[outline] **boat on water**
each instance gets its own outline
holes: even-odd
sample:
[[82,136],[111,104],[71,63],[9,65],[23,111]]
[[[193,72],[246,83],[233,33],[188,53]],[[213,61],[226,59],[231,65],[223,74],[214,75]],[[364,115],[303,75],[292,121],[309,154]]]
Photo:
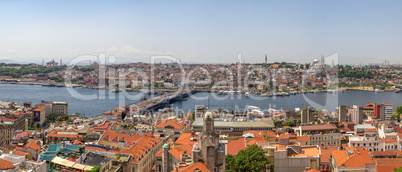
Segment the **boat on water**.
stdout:
[[381,91],[379,89],[375,89],[374,91],[375,93],[379,93]]
[[400,91],[400,89],[396,89],[395,92],[395,93],[399,93]]
[[115,93],[121,92],[123,90],[119,89],[114,89],[116,88],[112,89],[111,88],[110,92]]
[[296,95],[296,92],[291,92],[288,94],[292,95]]
[[217,93],[219,95],[223,95],[224,92],[222,90]]
[[262,115],[260,116],[264,115],[264,113],[259,107],[255,106],[248,105],[246,109],[247,109],[247,113],[249,114],[256,115]]
[[247,91],[246,93],[245,91],[245,96],[249,96],[250,93]]
[[55,86],[60,87],[65,87],[65,85],[63,84],[58,84]]

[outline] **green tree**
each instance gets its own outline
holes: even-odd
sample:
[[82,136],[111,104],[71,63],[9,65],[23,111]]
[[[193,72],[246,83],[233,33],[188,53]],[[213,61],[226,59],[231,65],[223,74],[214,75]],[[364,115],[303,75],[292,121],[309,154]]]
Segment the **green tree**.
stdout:
[[301,119],[298,119],[297,122],[298,125],[301,124]]
[[260,147],[256,145],[252,145],[243,150],[239,151],[237,155],[234,157],[231,155],[227,155],[225,159],[226,161],[226,171],[235,171],[239,172],[248,171],[253,171],[257,172],[262,171],[266,171],[267,164],[269,164],[268,158],[265,155],[265,151]]
[[396,113],[398,114],[402,114],[402,106],[398,106],[395,110]]
[[58,116],[57,119],[57,121],[62,121],[63,119],[63,117],[62,116]]
[[288,126],[292,127],[295,126],[294,121],[292,120],[287,120],[289,121],[285,121],[283,124],[283,126]]
[[92,166],[94,167],[90,170],[87,170],[87,172],[99,172],[100,171],[100,167],[98,166]]
[[54,122],[56,118],[55,117],[53,113],[49,113],[47,117],[48,120],[52,122]]

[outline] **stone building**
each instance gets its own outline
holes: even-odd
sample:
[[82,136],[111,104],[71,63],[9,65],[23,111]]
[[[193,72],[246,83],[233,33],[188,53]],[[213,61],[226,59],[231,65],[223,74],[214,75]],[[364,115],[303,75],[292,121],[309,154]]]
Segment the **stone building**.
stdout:
[[68,115],[68,103],[66,102],[53,102],[52,109],[52,113],[55,115],[56,119],[59,115],[60,116]]
[[219,143],[219,134],[214,131],[214,122],[212,114],[209,110],[204,116],[203,130],[199,138],[198,143],[194,144],[193,148],[192,153],[193,162],[196,163],[200,161],[204,161],[207,165],[207,169],[211,171],[225,171],[225,149],[223,144]]
[[[156,167],[156,172],[162,171],[163,172],[169,172],[175,170],[175,169],[180,171],[189,168],[193,164],[201,163],[202,164],[206,164],[206,169],[210,171],[225,171],[225,148],[223,144],[219,143],[219,134],[214,131],[214,121],[212,118],[212,114],[209,110],[204,116],[203,121],[203,127],[202,131],[200,135],[198,135],[197,140],[189,134],[190,138],[185,142],[190,142],[190,144],[177,145],[171,148],[170,148],[169,144],[165,144],[163,147],[162,155],[156,156],[162,158],[157,158]],[[188,146],[192,144],[192,147]]]
[[2,135],[4,142],[4,144],[9,145],[14,135],[16,130],[27,130],[27,124],[28,120],[25,119],[24,116],[16,116],[11,114],[8,114],[0,116],[0,135]]

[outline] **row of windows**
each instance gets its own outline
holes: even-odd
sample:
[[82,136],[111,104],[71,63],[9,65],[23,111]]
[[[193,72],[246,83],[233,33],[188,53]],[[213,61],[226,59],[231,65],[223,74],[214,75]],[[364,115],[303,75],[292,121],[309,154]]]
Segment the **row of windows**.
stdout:
[[327,138],[330,139],[334,139],[334,137],[333,136],[329,137],[330,136],[326,137],[327,136],[323,137],[311,137],[311,140],[327,140]]
[[331,142],[310,142],[310,145],[322,145],[320,144],[327,145],[338,145],[339,143],[339,141],[331,141],[333,142],[329,141]]
[[371,145],[375,146],[378,146],[378,143],[372,143],[374,144],[368,143],[369,144],[364,143],[360,144],[360,143],[355,144],[357,143],[353,143],[353,147],[356,147],[357,144],[357,147],[363,146],[363,147],[367,145],[368,146],[373,146]]

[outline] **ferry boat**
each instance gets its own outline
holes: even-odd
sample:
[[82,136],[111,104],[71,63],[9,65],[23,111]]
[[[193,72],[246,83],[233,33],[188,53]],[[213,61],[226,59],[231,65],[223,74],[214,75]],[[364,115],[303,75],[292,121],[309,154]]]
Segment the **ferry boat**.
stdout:
[[396,89],[395,92],[395,93],[399,93],[400,91],[400,89]]

